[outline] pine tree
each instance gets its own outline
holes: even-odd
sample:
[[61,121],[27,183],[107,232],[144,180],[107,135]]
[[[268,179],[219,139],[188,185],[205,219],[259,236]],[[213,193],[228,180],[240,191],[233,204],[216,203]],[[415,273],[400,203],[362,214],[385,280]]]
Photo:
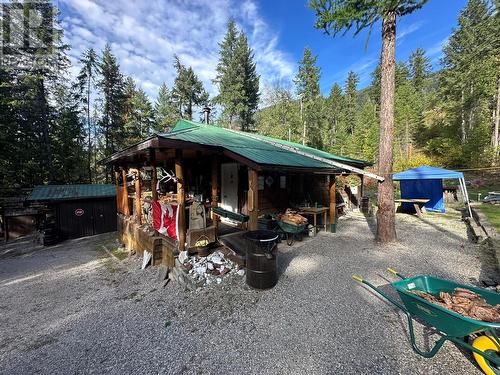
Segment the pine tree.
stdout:
[[310,0],[310,7],[316,11],[316,28],[323,29],[328,33],[336,34],[342,31],[346,32],[354,27],[356,34],[366,28],[371,28],[377,21],[382,20],[381,80],[380,121],[379,172],[385,179],[379,186],[378,196],[377,227],[377,239],[383,243],[396,241],[394,194],[391,174],[393,165],[393,156],[392,152],[393,142],[395,71],[396,18],[411,13],[424,5],[427,0],[397,0],[393,1],[379,0],[364,2],[345,0]]
[[87,164],[89,182],[92,183],[92,157],[93,153],[92,140],[93,126],[91,122],[91,114],[90,114],[92,90],[96,80],[96,76],[99,72],[99,60],[94,48],[88,48],[82,55],[79,62],[82,67],[77,77],[79,89],[86,116],[87,139],[87,147],[88,159]]
[[302,141],[303,144],[309,144],[313,146],[320,146],[322,141],[318,139],[318,120],[319,118],[318,113],[320,90],[319,86],[320,72],[320,68],[316,66],[317,56],[313,56],[312,52],[309,48],[305,48],[303,56],[299,63],[299,67],[297,75],[294,80],[296,87],[297,94],[299,95],[301,106],[301,120],[303,128]]
[[259,111],[256,116],[257,124],[257,129],[259,133],[273,137],[295,142],[300,140],[301,134],[298,103],[293,96],[292,90],[288,87],[283,85],[279,82],[275,82],[271,87],[267,87],[264,91],[263,104],[264,108]]
[[[124,146],[125,134],[123,123],[125,106],[124,79],[115,56],[112,54],[110,45],[107,44],[102,53],[102,58],[100,66],[101,78],[98,83],[102,96],[103,107],[102,108],[102,116],[100,124],[104,138],[104,156],[108,156],[119,149]],[[110,182],[110,171],[107,169],[106,178],[106,182]]]
[[356,115],[358,103],[357,89],[357,85],[359,82],[359,78],[355,72],[349,71],[345,86],[345,103],[346,119],[348,127],[348,131],[351,136],[354,132],[355,125],[356,119]]
[[[490,107],[494,107],[496,93],[500,90],[498,80],[499,74],[498,50],[500,46],[500,38],[498,34],[498,16],[493,16],[493,11],[486,0],[469,0],[466,7],[461,12],[458,21],[458,27],[453,33],[443,51],[444,55],[442,62],[444,67],[441,77],[441,86],[449,105],[449,119],[456,127],[465,153],[474,158],[487,151],[484,144],[484,137],[486,129],[495,128],[489,122],[493,116]],[[484,131],[479,128],[485,127]],[[482,147],[478,148],[479,143]]]
[[15,85],[14,76],[9,68],[5,66],[0,65],[0,185],[8,191],[1,191],[0,193],[6,194],[10,193],[8,190],[24,179],[23,171],[19,158],[23,154],[20,149],[21,141],[21,128],[19,123],[16,119],[18,102],[15,94],[14,83]]
[[22,2],[22,12],[11,12],[11,22],[21,25],[40,9],[44,9],[44,13],[50,17],[40,17],[40,23],[30,34],[29,47],[43,46],[43,51],[36,48],[25,48],[24,40],[16,40],[26,36],[22,33],[11,33],[12,30],[5,29],[4,40],[11,39],[11,46],[21,46],[2,61],[4,72],[8,72],[8,78],[11,82],[2,82],[2,86],[6,83],[10,88],[10,97],[5,98],[10,102],[8,106],[10,121],[14,121],[17,134],[14,138],[19,144],[18,154],[7,155],[8,163],[12,169],[19,171],[15,179],[18,186],[30,186],[37,184],[55,181],[53,142],[51,131],[54,125],[54,109],[53,104],[56,88],[60,82],[64,80],[64,75],[67,71],[69,64],[66,52],[68,48],[63,42],[63,36],[58,19],[57,9],[48,1],[37,2],[36,8],[32,2]]
[[259,96],[259,77],[256,71],[256,67],[252,50],[248,44],[247,38],[243,31],[238,31],[234,19],[231,19],[228,23],[226,35],[220,45],[219,61],[216,69],[217,75],[213,82],[217,85],[219,91],[218,95],[214,98],[214,103],[221,105],[223,109],[222,116],[222,122],[226,124],[231,128],[238,122],[242,131],[249,130],[253,123],[253,116],[258,106]]
[[126,80],[124,91],[125,97],[124,124],[125,137],[124,144],[126,146],[140,142],[152,134],[153,130],[153,108],[145,92],[141,88],[137,88],[133,78],[129,77]]
[[242,72],[243,83],[242,96],[240,103],[238,103],[238,113],[241,124],[241,130],[248,132],[253,124],[253,116],[258,106],[259,98],[259,77],[256,71],[256,66],[253,60],[253,50],[249,47],[246,35],[242,32],[239,33],[235,53],[236,61]]
[[238,106],[243,99],[243,87],[241,67],[237,65],[236,52],[238,41],[238,32],[234,19],[230,19],[227,26],[227,31],[223,40],[219,45],[220,49],[219,56],[219,61],[216,69],[217,75],[213,82],[218,86],[219,91],[218,95],[214,98],[214,102],[223,106],[222,121],[232,128],[239,110]]
[[200,106],[206,104],[208,100],[208,94],[205,90],[202,83],[198,78],[191,67],[186,67],[182,65],[178,57],[174,54],[174,67],[176,70],[177,74],[172,92],[172,96],[178,107],[182,117],[192,120],[193,110],[193,106]]
[[336,82],[332,87],[328,96],[326,106],[327,121],[328,125],[327,142],[325,142],[330,148],[334,147],[338,141],[339,134],[341,131],[340,124],[342,120],[342,116],[344,108],[344,99],[341,88]]
[[54,114],[55,120],[51,132],[51,137],[53,140],[53,150],[55,175],[54,182],[61,184],[78,183],[82,183],[88,181],[87,168],[87,163],[85,149],[85,138],[84,125],[80,119],[80,114],[78,93],[64,84],[58,86],[55,96],[55,106],[56,110]]
[[409,59],[410,74],[412,79],[414,88],[418,92],[423,93],[425,86],[425,81],[429,78],[431,70],[431,65],[429,59],[425,56],[425,52],[422,48],[418,48],[417,50],[412,53]]
[[154,115],[155,121],[154,128],[156,132],[168,132],[172,128],[175,123],[180,117],[179,112],[176,107],[172,97],[172,95],[165,83],[162,83],[159,90],[157,100],[154,107]]
[[404,62],[399,62],[396,68],[396,81],[395,104],[395,137],[396,161],[410,158],[412,149],[414,132],[417,126],[419,115],[422,111],[420,98],[422,93],[418,95],[415,87],[415,82],[410,81],[410,73],[407,66]]
[[381,93],[380,89],[381,83],[381,69],[380,64],[377,64],[377,65],[371,75],[372,80],[369,88],[369,92],[370,98],[375,105],[379,108],[380,108],[380,99]]

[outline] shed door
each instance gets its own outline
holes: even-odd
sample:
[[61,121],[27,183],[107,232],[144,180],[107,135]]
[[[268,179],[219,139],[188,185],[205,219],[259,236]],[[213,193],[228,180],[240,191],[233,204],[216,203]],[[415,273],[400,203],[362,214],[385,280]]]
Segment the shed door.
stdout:
[[77,238],[86,236],[90,236],[94,234],[93,219],[93,205],[91,202],[75,201],[70,201],[66,202],[63,202],[58,205],[58,218],[60,234],[65,238]]
[[[221,208],[233,212],[238,212],[238,167],[237,163],[222,163],[221,166]],[[227,221],[224,218],[223,221]]]
[[96,200],[93,204],[94,230],[94,234],[98,234],[116,231],[117,218],[116,217],[116,204],[115,200],[111,200]]

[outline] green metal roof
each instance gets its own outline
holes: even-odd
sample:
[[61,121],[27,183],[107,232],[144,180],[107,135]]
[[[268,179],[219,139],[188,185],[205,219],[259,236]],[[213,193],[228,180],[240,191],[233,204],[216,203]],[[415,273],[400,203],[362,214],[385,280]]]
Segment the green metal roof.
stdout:
[[33,201],[47,201],[70,200],[82,199],[99,198],[116,196],[116,189],[115,185],[109,184],[76,184],[74,185],[39,185],[34,187],[28,200]]
[[355,166],[363,167],[371,164],[368,162],[340,156],[299,144],[252,133],[252,138],[242,132],[231,131],[215,125],[210,125],[184,120],[179,120],[171,132],[158,134],[159,137],[175,140],[186,141],[208,146],[222,147],[241,156],[260,164],[267,165],[296,167],[309,168],[321,168],[332,169],[332,166],[323,162],[302,155],[296,154],[290,151],[268,143],[258,141],[254,137],[271,141],[296,148],[300,151],[324,158]]

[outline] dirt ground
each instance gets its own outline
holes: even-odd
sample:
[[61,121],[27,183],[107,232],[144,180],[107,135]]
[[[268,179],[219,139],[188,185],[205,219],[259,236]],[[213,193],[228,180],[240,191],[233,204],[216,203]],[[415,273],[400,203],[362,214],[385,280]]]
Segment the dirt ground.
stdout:
[[[350,275],[358,274],[387,290],[394,279],[383,270],[391,265],[406,275],[429,274],[449,278],[460,282],[478,284],[483,280],[497,277],[494,260],[478,246],[469,242],[466,228],[456,212],[443,215],[428,215],[423,219],[397,214],[399,244],[381,248],[374,243],[374,220],[360,215],[351,215],[340,220],[337,234],[324,233],[290,247],[279,244],[279,282],[273,289],[265,291],[253,290],[245,285],[244,278],[235,276],[219,284],[188,293],[173,281],[165,286],[157,278],[158,270],[154,268],[140,269],[141,260],[135,257],[116,260],[102,250],[102,244],[112,249],[115,243],[113,233],[66,242],[50,248],[33,247],[29,240],[14,246],[0,248],[0,374],[78,374],[82,373],[143,374],[335,374],[480,374],[469,355],[448,342],[433,359],[425,359],[415,354],[409,345],[407,327],[404,316],[378,297],[352,280]],[[427,347],[439,337],[432,329],[416,324],[421,348]]]

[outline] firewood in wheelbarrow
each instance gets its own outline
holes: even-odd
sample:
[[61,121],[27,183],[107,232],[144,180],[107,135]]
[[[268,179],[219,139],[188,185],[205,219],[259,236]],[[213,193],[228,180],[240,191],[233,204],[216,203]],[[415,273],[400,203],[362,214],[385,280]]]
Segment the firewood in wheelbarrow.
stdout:
[[422,291],[416,290],[410,292],[420,297],[425,299],[430,302],[443,307],[446,307],[446,304],[442,302],[438,299],[432,295],[428,293]]
[[[452,297],[451,295],[452,304],[459,305],[467,304],[468,305],[472,303],[474,301],[470,299],[465,297],[461,297],[453,295]],[[478,299],[477,301],[479,301]],[[476,302],[475,300],[474,302]]]
[[453,293],[454,296],[459,297],[467,298],[471,300],[476,300],[481,298],[478,294],[474,292],[464,288],[455,288],[454,292]]
[[472,318],[475,319],[487,322],[500,323],[500,313],[492,306],[481,306],[475,305],[470,310],[467,315]]
[[443,301],[445,305],[450,306],[454,305],[453,304],[452,298],[449,293],[445,292],[440,292],[439,294],[439,298]]

